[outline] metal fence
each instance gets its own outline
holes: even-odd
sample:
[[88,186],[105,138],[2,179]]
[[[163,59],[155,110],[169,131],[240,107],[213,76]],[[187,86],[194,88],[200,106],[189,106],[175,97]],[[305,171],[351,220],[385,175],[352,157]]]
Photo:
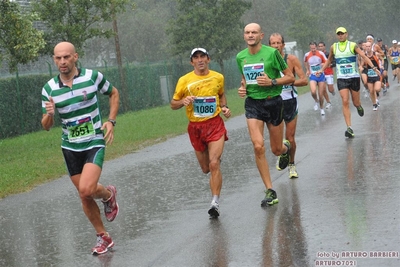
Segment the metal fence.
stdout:
[[[106,61],[103,66],[92,68],[98,70],[103,73],[108,80],[121,91],[121,97],[120,114],[127,112],[145,109],[168,104],[172,97],[176,83],[181,76],[193,69],[187,59],[183,60],[179,59],[172,59],[164,62],[135,64],[126,62],[122,70],[125,77],[125,82],[120,81],[121,74],[115,66],[109,67]],[[50,78],[59,72],[48,62],[40,65],[41,69],[48,69],[39,73],[35,73],[27,74],[25,69],[19,72],[14,76],[4,77],[0,79],[0,87],[2,90],[0,101],[0,139],[13,137],[41,130],[41,91],[43,86]],[[236,60],[233,58],[224,62],[225,89],[239,88],[240,84],[240,74],[236,65]],[[108,116],[108,97],[99,97],[102,108],[102,116]],[[221,72],[219,65],[212,61],[209,68]],[[79,67],[85,67],[82,63]],[[57,116],[55,121],[59,123]]]

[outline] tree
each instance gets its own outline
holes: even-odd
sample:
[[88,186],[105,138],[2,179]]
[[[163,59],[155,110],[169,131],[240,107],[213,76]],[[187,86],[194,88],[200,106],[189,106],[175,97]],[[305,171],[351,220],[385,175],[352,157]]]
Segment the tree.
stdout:
[[[128,109],[129,105],[127,101],[126,83],[124,74],[122,70],[122,63],[118,35],[118,30],[116,18],[117,14],[123,12],[129,0],[98,0],[94,1],[90,0],[39,0],[33,4],[33,10],[40,14],[40,18],[48,29],[45,34],[45,38],[47,43],[44,53],[52,55],[54,45],[61,41],[67,41],[73,43],[79,55],[84,56],[84,45],[87,40],[97,37],[109,38],[115,36],[115,44],[121,84],[122,106],[124,110]],[[108,28],[103,27],[106,22],[112,22],[112,28]]]
[[0,1],[0,47],[2,51],[0,54],[0,64],[4,59],[8,64],[10,73],[16,72],[18,64],[26,64],[37,59],[39,55],[39,51],[46,45],[43,39],[43,33],[33,27],[33,22],[36,18],[35,14],[26,14],[22,13],[18,4],[10,1]]
[[319,27],[319,17],[318,12],[314,12],[310,9],[311,7],[307,5],[301,0],[295,0],[291,5],[288,10],[288,17],[292,23],[288,30],[288,34],[292,37],[297,41],[297,45],[301,50],[305,51],[309,50],[309,43],[312,41],[319,42],[317,41],[323,40],[323,34]]
[[43,23],[47,29],[46,29],[44,37],[46,41],[46,47],[43,53],[52,55],[54,45],[61,41],[67,41],[74,44],[79,54],[83,57],[84,51],[84,45],[87,40],[96,37],[110,38],[114,35],[113,28],[102,28],[102,23],[112,21],[113,16],[125,10],[125,6],[128,4],[128,0],[98,0],[94,1],[88,0],[38,0],[32,2],[32,7],[33,11],[39,14],[39,18]]
[[246,12],[243,17],[245,24],[252,23],[258,23],[262,28],[265,35],[263,43],[268,44],[268,38],[270,34],[277,32],[281,34],[286,38],[286,31],[289,25],[290,25],[290,21],[287,17],[287,10],[290,4],[287,0],[282,0],[278,1],[274,0],[251,0],[252,8]]
[[177,0],[178,15],[169,21],[169,26],[167,33],[172,37],[172,53],[176,55],[184,53],[187,58],[187,52],[196,47],[205,47],[210,53],[212,58],[220,65],[222,74],[224,70],[223,60],[231,58],[240,48],[243,42],[243,35],[242,33],[244,25],[240,19],[246,10],[252,6],[249,2],[240,0]]
[[[332,1],[324,0],[326,2],[326,10],[330,11],[326,13],[325,20],[326,25],[330,25],[329,31],[335,36],[334,30],[340,26],[344,26],[349,33],[349,39],[356,42],[359,40],[365,40],[367,34],[373,34],[375,38],[379,37],[383,38],[393,34],[397,36],[398,28],[391,26],[393,23],[393,18],[397,17],[398,11],[394,8],[390,8],[399,4],[394,0],[388,0],[384,2],[373,0],[353,0],[351,5],[362,7],[357,13],[351,8],[342,8],[348,5],[348,0],[337,0],[332,3]],[[392,16],[388,15],[392,12]]]
[[124,33],[120,38],[122,46],[121,47],[126,60],[130,62],[152,62],[156,61],[169,60],[171,56],[170,45],[168,41],[168,37],[166,33],[167,23],[175,9],[174,0],[159,1],[155,0],[135,0],[136,5],[134,16],[132,15],[132,11],[125,13],[118,17],[119,26],[120,32]]

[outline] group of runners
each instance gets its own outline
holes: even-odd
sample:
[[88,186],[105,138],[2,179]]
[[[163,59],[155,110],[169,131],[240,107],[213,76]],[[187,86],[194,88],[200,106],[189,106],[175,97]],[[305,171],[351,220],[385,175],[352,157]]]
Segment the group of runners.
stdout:
[[[387,75],[369,51],[379,51],[370,41],[371,35],[367,36],[366,47],[363,49],[354,42],[348,40],[348,33],[345,27],[336,28],[337,41],[327,51],[324,43],[310,42],[310,51],[305,54],[303,60],[305,72],[299,59],[294,55],[285,53],[285,44],[283,36],[276,32],[269,36],[269,46],[262,44],[264,34],[259,24],[251,23],[244,28],[244,39],[248,47],[236,55],[237,66],[242,74],[241,85],[238,90],[238,96],[245,98],[245,114],[250,138],[252,142],[256,164],[265,187],[265,196],[261,203],[263,207],[278,203],[277,194],[272,185],[269,166],[265,156],[264,127],[268,129],[271,152],[277,156],[276,169],[281,170],[288,168],[289,178],[298,178],[295,162],[296,143],[295,138],[298,111],[297,94],[297,87],[310,84],[311,94],[315,101],[314,109],[325,115],[323,104],[327,100],[325,109],[331,106],[328,92],[335,96],[333,67],[336,68],[337,86],[342,102],[342,110],[346,124],[345,137],[355,138],[351,123],[350,99],[360,117],[365,114],[360,99],[360,73],[367,73],[366,84],[370,83],[372,77],[386,77],[385,83],[387,83]],[[211,55],[203,48],[194,48],[191,54],[190,60],[194,70],[179,79],[171,104],[172,109],[186,108],[186,113],[189,120],[188,133],[203,173],[210,174],[210,185],[212,197],[209,213],[210,217],[215,218],[219,217],[219,196],[222,185],[222,177],[220,166],[224,143],[228,138],[224,122],[218,117],[221,112],[226,118],[231,115],[224,92],[222,75],[208,69]],[[370,91],[372,100],[378,89],[374,87]]]
[[397,84],[400,80],[397,75],[399,67],[398,63],[399,59],[399,51],[398,46],[400,43],[396,40],[392,40],[392,46],[390,47],[384,44],[382,38],[378,38],[376,43],[373,34],[368,34],[365,41],[358,41],[359,46],[373,63],[376,67],[380,69],[380,75],[373,73],[370,68],[368,68],[363,60],[358,60],[362,81],[364,85],[364,93],[366,98],[370,98],[373,106],[373,110],[376,111],[380,105],[379,101],[380,93],[386,94],[387,90],[389,89],[388,70],[390,62],[394,82],[397,78]]
[[[360,101],[360,71],[363,75],[363,83],[367,84],[375,108],[378,102],[374,96],[379,92],[381,79],[388,85],[384,59],[385,55],[391,63],[394,77],[400,82],[400,75],[398,67],[399,51],[397,41],[393,40],[393,46],[388,49],[386,54],[381,53],[386,48],[367,40],[374,36],[369,35],[364,47],[360,47],[355,43],[347,40],[348,32],[343,26],[336,29],[338,42],[334,43],[327,53],[324,42],[310,44],[310,51],[304,57],[305,72],[299,59],[294,55],[286,53],[284,38],[280,33],[274,33],[269,36],[268,45],[263,44],[264,32],[258,23],[251,23],[245,26],[243,34],[247,47],[236,55],[237,66],[241,74],[241,82],[238,92],[239,97],[245,98],[244,110],[249,134],[253,147],[255,162],[265,188],[265,195],[261,202],[262,207],[278,204],[278,198],[272,184],[269,165],[266,156],[264,133],[265,125],[268,131],[271,152],[277,156],[276,169],[281,170],[288,169],[289,178],[298,178],[295,162],[296,143],[295,138],[298,111],[297,94],[297,87],[310,83],[311,93],[315,101],[315,109],[324,115],[323,101],[325,97],[329,109],[330,102],[326,87],[331,94],[335,95],[333,83],[333,67],[336,67],[337,87],[342,100],[342,109],[346,125],[345,137],[354,138],[354,133],[351,124],[350,99],[361,117],[365,113]],[[62,151],[70,178],[79,193],[83,210],[96,232],[97,241],[91,252],[96,255],[105,253],[115,245],[102,221],[97,199],[103,201],[105,218],[111,222],[118,216],[119,208],[116,198],[117,190],[114,185],[104,186],[99,183],[105,152],[105,146],[113,142],[119,103],[119,94],[117,89],[98,71],[77,67],[78,55],[73,44],[65,41],[55,45],[53,59],[59,70],[59,74],[47,82],[42,89],[42,125],[45,130],[50,130],[54,123],[54,116],[57,111],[62,124]],[[184,107],[189,121],[188,130],[189,137],[202,172],[208,175],[212,198],[208,213],[211,218],[218,218],[220,214],[219,204],[222,185],[221,158],[228,135],[221,114],[228,119],[231,115],[224,89],[224,75],[209,69],[211,57],[206,48],[198,47],[192,50],[189,59],[194,70],[182,76],[177,83],[170,105],[173,111]],[[97,97],[99,93],[109,97],[110,107],[108,120],[102,120]],[[357,61],[361,66],[357,69]]]
[[[370,99],[373,107],[373,111],[376,111],[380,105],[379,101],[380,93],[386,94],[390,86],[388,79],[388,68],[390,63],[393,75],[393,81],[397,79],[398,84],[400,81],[398,60],[399,62],[400,51],[398,47],[400,43],[396,40],[392,41],[391,48],[384,44],[382,38],[378,38],[376,43],[375,38],[372,34],[368,34],[365,40],[358,41],[358,46],[373,64],[373,66],[369,66],[367,61],[359,54],[357,54],[357,62],[362,82],[364,86],[363,90],[365,97]],[[322,42],[318,43],[312,41],[309,46],[311,50],[304,55],[304,63],[310,82],[311,97],[315,100],[314,110],[319,110],[323,117],[325,113],[323,106],[325,100],[327,110],[332,106],[327,91],[335,95],[334,86],[334,74],[333,69],[336,65],[335,59],[325,69],[323,73],[319,72],[322,66],[327,60],[329,53],[325,49],[325,44]],[[379,74],[375,71],[374,66],[381,72]],[[326,88],[327,84],[328,90]]]
[[321,117],[325,115],[324,107],[323,107],[325,100],[326,104],[325,108],[328,109],[332,106],[329,96],[327,92],[329,91],[332,95],[335,95],[334,84],[334,72],[333,68],[336,65],[334,60],[321,74],[319,71],[324,63],[326,62],[329,55],[329,52],[326,51],[325,43],[321,41],[320,43],[312,42],[309,44],[310,52],[305,53],[303,62],[306,70],[306,74],[309,78],[309,84],[311,95],[315,102],[314,106],[314,110],[320,111]]

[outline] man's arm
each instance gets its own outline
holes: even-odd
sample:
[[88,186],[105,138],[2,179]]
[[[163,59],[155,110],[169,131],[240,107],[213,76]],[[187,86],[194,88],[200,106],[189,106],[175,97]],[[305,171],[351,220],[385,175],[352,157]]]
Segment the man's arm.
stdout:
[[54,115],[51,115],[47,113],[48,114],[43,114],[41,122],[43,128],[47,131],[51,130],[50,129],[54,124]]
[[172,99],[170,103],[170,105],[171,109],[176,110],[182,108],[184,106],[183,99],[179,100],[176,100]]
[[54,101],[52,97],[50,97],[48,102],[45,102],[45,104],[46,114],[43,114],[41,122],[43,128],[47,131],[51,130],[50,129],[54,124],[55,105]]
[[377,73],[378,73],[380,77],[380,70],[376,67],[374,66],[372,62],[361,49],[357,46],[356,46],[354,50],[355,52],[355,53],[359,54],[362,58],[362,62],[366,63],[369,66]]
[[225,93],[222,93],[222,95],[219,95],[219,102],[221,109],[223,115],[227,118],[229,118],[231,115],[231,113],[227,105],[227,101]]
[[365,67],[366,67],[366,63],[363,58],[359,55],[358,58],[359,67],[360,71]]
[[196,97],[194,96],[188,96],[180,100],[171,99],[170,105],[171,109],[176,110],[182,108],[183,106],[187,106],[193,102]]
[[242,98],[244,98],[246,96],[247,92],[246,85],[246,81],[244,75],[242,75],[241,80],[241,85],[238,90],[238,95]]
[[392,48],[389,48],[388,51],[387,55],[390,63],[394,62],[393,61],[391,54],[392,54]]
[[307,61],[304,61],[304,65],[306,70],[306,75],[309,76],[310,72],[310,70],[309,72],[310,68],[309,65]]
[[318,72],[323,73],[326,68],[329,67],[333,59],[334,54],[333,53],[333,44],[330,48],[329,56],[328,57],[324,64],[322,66],[320,71]]
[[383,60],[384,56],[385,56],[383,51],[381,47],[380,46],[376,44],[374,47],[376,48],[376,52],[381,60]]
[[[110,108],[109,119],[112,120],[116,120],[116,117],[118,113],[119,107],[119,94],[118,90],[114,87],[113,87],[111,92],[109,95],[109,102]],[[106,130],[106,135],[105,133],[104,139],[106,140],[106,144],[110,144],[111,145],[114,139],[114,125],[111,121],[107,121],[102,125],[101,130]]]
[[109,100],[110,110],[109,119],[115,120],[118,113],[119,107],[119,99],[120,101],[119,90],[118,92],[117,88],[113,87],[110,95],[109,96]]
[[305,86],[308,84],[308,80],[305,74],[299,59],[295,56],[293,55],[289,55],[288,58],[288,63],[289,69],[291,69],[294,75],[298,77],[298,79],[295,79],[294,83],[292,84],[295,86]]
[[[287,68],[281,72],[285,75],[283,77],[276,79],[278,85],[283,85],[290,84],[296,81],[295,80],[294,74],[293,74],[291,69]],[[272,85],[272,82],[271,83]]]
[[225,106],[227,106],[227,101],[225,93],[221,93],[223,94],[219,95],[219,104],[221,108]]

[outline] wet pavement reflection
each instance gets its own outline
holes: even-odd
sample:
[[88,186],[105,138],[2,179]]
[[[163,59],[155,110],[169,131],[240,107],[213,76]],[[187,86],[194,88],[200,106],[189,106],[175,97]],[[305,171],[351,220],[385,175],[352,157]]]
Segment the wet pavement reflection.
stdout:
[[209,220],[207,212],[211,199],[207,175],[202,174],[187,136],[183,135],[112,161],[106,161],[101,181],[104,185],[111,183],[117,185],[120,213],[115,222],[105,224],[116,245],[112,252],[96,257],[89,253],[97,238],[82,211],[78,196],[68,178],[64,176],[53,182],[40,186],[28,193],[11,196],[0,200],[0,224],[2,229],[0,255],[0,266],[114,266],[194,266],[242,267],[247,266],[332,266],[340,264],[344,266],[400,266],[400,213],[399,209],[400,173],[400,126],[400,86],[392,86],[380,100],[381,108],[374,112],[369,99],[362,98],[366,116],[360,118],[352,107],[353,128],[356,136],[353,140],[344,138],[345,125],[338,94],[331,98],[333,106],[323,117],[312,109],[313,102],[309,93],[299,98],[300,108],[297,133],[297,151],[296,160],[299,179],[289,180],[287,171],[278,172],[274,167],[276,160],[268,148],[267,155],[279,204],[261,209],[260,202],[264,195],[264,189],[255,164],[244,116],[228,119],[227,124],[230,139],[226,144],[222,162],[224,181],[220,203],[221,215],[218,220]]

